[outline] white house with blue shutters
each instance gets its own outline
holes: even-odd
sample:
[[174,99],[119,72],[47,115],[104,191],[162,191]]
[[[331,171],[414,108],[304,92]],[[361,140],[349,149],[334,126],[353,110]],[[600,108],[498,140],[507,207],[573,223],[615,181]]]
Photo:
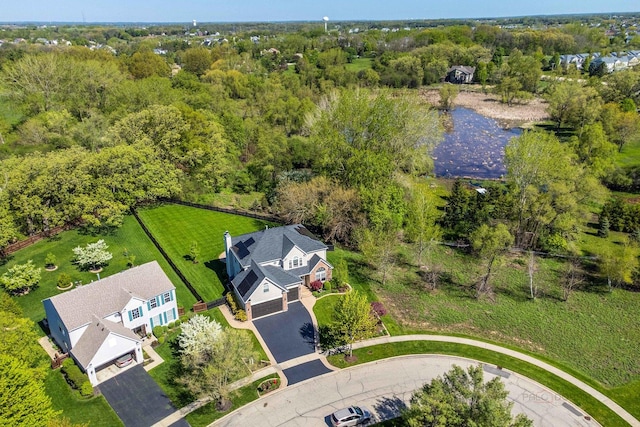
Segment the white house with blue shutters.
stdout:
[[97,384],[96,371],[108,366],[118,358],[129,353],[133,354],[136,362],[142,363],[142,337],[151,332],[154,326],[165,325],[177,319],[178,313],[176,301],[175,288],[158,263],[154,261],[130,269],[44,300],[43,303],[51,336],[64,352],[69,354],[88,375],[92,384]]

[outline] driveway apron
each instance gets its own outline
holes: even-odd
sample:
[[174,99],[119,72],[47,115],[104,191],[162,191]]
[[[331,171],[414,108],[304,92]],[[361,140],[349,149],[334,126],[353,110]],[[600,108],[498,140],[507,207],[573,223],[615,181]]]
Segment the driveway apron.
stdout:
[[[126,427],[147,427],[152,425],[173,413],[176,409],[163,391],[142,366],[136,366],[100,384],[99,389]],[[186,426],[190,425],[184,420],[175,426]]]
[[287,311],[262,318],[252,321],[275,359],[277,363],[279,363],[315,352],[315,332],[310,315],[302,303],[298,301],[289,304]]

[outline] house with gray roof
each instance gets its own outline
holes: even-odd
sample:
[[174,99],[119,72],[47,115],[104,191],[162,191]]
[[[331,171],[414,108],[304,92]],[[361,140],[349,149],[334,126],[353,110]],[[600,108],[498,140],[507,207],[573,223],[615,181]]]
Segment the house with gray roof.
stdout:
[[327,246],[316,238],[301,223],[266,229],[256,232],[232,237],[228,231],[224,234],[227,273],[231,282],[232,288],[247,314],[249,320],[287,310],[288,304],[300,298],[300,286],[307,285],[314,281],[330,281],[333,267],[326,261]]
[[164,325],[175,320],[178,314],[174,286],[156,261],[152,261],[44,300],[43,303],[51,336],[64,353],[68,353],[88,375],[92,384],[97,384],[96,371],[110,365],[118,358],[127,354],[132,354],[138,363],[142,363],[142,337],[151,332],[154,326]]
[[472,83],[475,71],[475,67],[458,65],[450,67],[446,74],[445,81],[450,83],[459,84],[468,83]]

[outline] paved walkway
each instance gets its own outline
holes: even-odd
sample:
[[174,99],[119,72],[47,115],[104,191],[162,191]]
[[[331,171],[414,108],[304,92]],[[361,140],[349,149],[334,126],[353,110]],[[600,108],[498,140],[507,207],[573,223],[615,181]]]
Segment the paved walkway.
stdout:
[[[224,427],[254,425],[259,421],[260,426],[293,426],[326,427],[329,415],[338,409],[355,404],[365,406],[373,413],[376,422],[396,417],[408,403],[414,391],[421,388],[423,384],[449,371],[454,364],[466,368],[479,362],[464,358],[440,355],[413,355],[382,360],[360,365],[317,377],[265,396],[216,421],[211,425]],[[573,426],[594,427],[600,425],[582,411],[563,398],[530,379],[508,371],[486,366],[484,374],[486,382],[498,376],[505,385],[509,401],[513,402],[513,413],[523,413],[533,420],[535,426],[552,426],[556,427]]]
[[[525,361],[550,372],[572,384],[597,399],[634,427],[640,427],[640,422],[618,404],[594,388],[565,372],[530,355],[496,345],[473,339],[440,335],[403,335],[399,336],[386,336],[357,343],[352,347],[356,349],[381,344],[409,341],[433,341],[448,342],[468,345],[485,349],[510,356]],[[277,373],[281,379],[282,388],[286,387],[288,381],[282,371],[315,360],[319,360],[328,368],[332,370],[338,370],[328,363],[323,355],[316,353],[310,354],[278,364],[258,332],[252,322],[239,322],[235,320],[225,305],[221,309],[231,326],[242,329],[252,330],[265,351],[272,365],[256,372],[251,376],[237,382],[233,384],[233,388],[238,388],[270,374]],[[208,402],[208,400],[195,402],[187,407],[181,409],[156,425],[161,426],[167,426]],[[309,311],[314,326],[317,331],[317,320],[313,312],[313,307],[316,300],[308,289],[303,287],[301,294],[301,301]]]
[[[331,371],[340,369],[329,364],[323,354],[316,352],[304,355],[281,363],[277,363],[273,355],[258,331],[253,322],[241,322],[235,319],[227,306],[225,305],[219,307],[231,327],[250,330],[254,333],[267,356],[271,365],[265,368],[256,371],[251,375],[233,383],[230,387],[233,390],[240,388],[268,375],[276,374],[280,377],[282,389],[288,385],[288,381],[283,371],[309,362],[320,361],[327,369]],[[162,420],[153,425],[155,427],[167,427],[199,408],[209,403],[212,399],[204,398],[196,401],[176,411]],[[310,314],[314,330],[318,331],[318,324],[313,309],[316,299],[308,288],[302,286],[300,300]]]
[[354,349],[367,347],[379,344],[384,344],[396,342],[415,341],[436,341],[463,344],[486,349],[495,352],[503,354],[525,361],[548,371],[570,383],[597,399],[622,418],[632,426],[636,427],[640,427],[640,422],[623,408],[608,397],[587,384],[558,368],[529,355],[513,350],[496,345],[476,340],[466,338],[436,335],[402,335],[389,337],[391,336],[377,338],[357,343],[353,347]]

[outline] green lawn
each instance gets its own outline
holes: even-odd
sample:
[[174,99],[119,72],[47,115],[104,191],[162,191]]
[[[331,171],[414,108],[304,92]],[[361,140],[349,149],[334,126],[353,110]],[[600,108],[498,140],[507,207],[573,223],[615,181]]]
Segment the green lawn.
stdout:
[[[512,257],[497,268],[493,283],[496,288],[496,302],[474,299],[472,285],[480,273],[478,261],[464,252],[442,247],[435,252],[436,263],[445,271],[438,289],[432,292],[424,286],[407,247],[400,247],[398,255],[398,264],[385,285],[381,285],[378,273],[364,263],[360,254],[339,250],[329,253],[330,263],[343,257],[349,265],[349,282],[354,288],[367,294],[370,300],[380,299],[390,312],[383,320],[391,335],[418,333],[448,334],[472,337],[496,343],[531,354],[572,374],[609,396],[639,418],[640,408],[636,397],[640,395],[640,360],[636,357],[640,343],[640,318],[635,314],[640,303],[640,293],[619,289],[607,293],[605,282],[596,275],[571,294],[568,301],[563,301],[559,281],[564,264],[555,258],[538,258],[538,270],[535,276],[541,295],[535,302],[528,299],[528,282],[525,259]],[[328,296],[317,301],[314,310],[320,325],[329,323],[337,296]],[[595,236],[583,235],[585,250],[603,242],[594,242]],[[611,243],[621,236],[611,235]]]
[[[227,230],[234,236],[251,232],[264,228],[268,223],[251,218],[184,206],[168,204],[157,207],[139,210],[139,215],[145,224],[160,244],[202,297],[207,301],[220,298],[224,291],[223,282],[226,278],[225,264],[219,260],[220,254],[224,252],[223,234]],[[200,252],[200,261],[195,264],[188,257],[192,242],[197,242]]]
[[355,58],[352,63],[350,63],[346,64],[346,69],[350,71],[358,72],[362,70],[369,69],[371,69],[373,64],[373,59],[371,58]]
[[417,332],[459,333],[513,345],[553,359],[609,386],[621,386],[640,378],[640,361],[637,357],[637,350],[640,344],[640,319],[635,314],[640,303],[640,293],[616,289],[612,293],[606,292],[605,281],[586,282],[581,290],[574,291],[566,302],[562,300],[562,292],[558,284],[564,265],[556,259],[539,259],[535,278],[542,296],[535,301],[528,300],[526,261],[515,256],[497,269],[493,282],[496,289],[496,302],[475,299],[472,285],[480,273],[477,261],[464,253],[448,248],[437,250],[437,262],[446,273],[436,291],[427,290],[414,269],[397,269],[390,280],[383,286],[377,281],[375,273],[370,283],[391,314],[401,326],[397,329],[387,326],[392,334]]
[[257,389],[261,382],[271,378],[277,378],[277,374],[272,374],[258,380],[235,391],[231,398],[233,405],[228,411],[222,412],[217,411],[215,407],[215,403],[209,403],[186,416],[186,419],[192,427],[206,427],[214,421],[235,410],[259,398]]
[[87,399],[77,397],[67,384],[60,371],[61,370],[49,370],[45,382],[46,392],[51,397],[54,409],[62,411],[62,416],[72,421],[74,425],[87,424],[91,427],[110,427],[123,425],[121,421],[102,395]]
[[621,167],[627,167],[640,166],[640,138],[634,141],[631,141],[624,145],[622,151],[617,154],[615,158],[616,164]]
[[[523,361],[484,349],[460,344],[423,341],[414,341],[375,346],[353,351],[357,359],[355,363],[359,364],[390,357],[413,354],[445,354],[470,358],[502,367],[521,374],[543,384],[571,401],[587,412],[604,426],[624,426],[629,425],[613,412],[600,402],[571,384],[542,369]],[[346,362],[343,355],[328,356],[329,362],[338,367],[342,368],[353,365]]]
[[56,256],[59,269],[50,273],[42,267],[42,276],[39,286],[33,291],[27,295],[15,298],[24,311],[24,315],[37,323],[44,318],[44,310],[41,300],[63,292],[56,289],[56,284],[59,274],[64,272],[70,275],[74,281],[80,280],[85,284],[97,279],[97,275],[86,271],[80,271],[76,265],[71,262],[74,256],[72,249],[77,246],[104,239],[113,255],[112,259],[100,274],[101,278],[128,269],[126,258],[123,254],[126,249],[131,254],[135,255],[135,264],[139,265],[156,259],[176,287],[178,305],[189,309],[196,300],[169,266],[132,216],[126,216],[122,226],[110,234],[95,236],[84,233],[80,230],[65,231],[49,239],[44,240],[21,250],[10,256],[7,263],[0,267],[0,275],[15,263],[24,263],[31,258],[37,266],[44,267],[45,256],[50,252]]
[[[194,396],[184,390],[183,386],[176,383],[174,380],[182,375],[178,352],[177,339],[181,329],[177,328],[166,336],[165,342],[154,349],[163,358],[164,362],[148,372],[152,377],[160,386],[177,408],[184,407],[195,400]],[[221,324],[223,328],[229,328],[228,323],[222,314],[219,308],[215,308],[206,312],[200,314],[207,316]],[[268,360],[266,355],[252,331],[244,330],[242,332],[249,334],[252,340],[254,350],[258,355],[259,360]]]

